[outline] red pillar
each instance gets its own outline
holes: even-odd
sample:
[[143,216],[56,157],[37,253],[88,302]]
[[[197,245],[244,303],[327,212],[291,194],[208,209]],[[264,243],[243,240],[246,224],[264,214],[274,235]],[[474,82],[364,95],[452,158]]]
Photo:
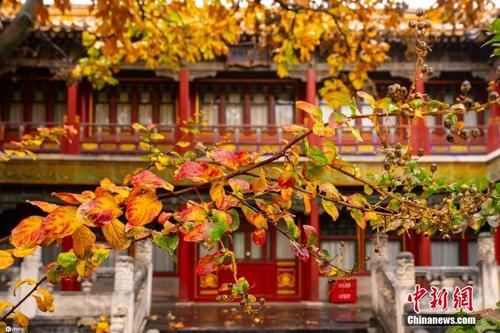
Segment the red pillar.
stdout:
[[[494,151],[500,147],[500,129],[499,131],[500,123],[500,104],[495,104],[491,106],[490,111],[487,134],[487,149],[488,153]],[[496,87],[496,91],[500,94],[500,83],[497,81]]]
[[[319,301],[319,273],[316,261],[311,256],[308,267],[309,270],[308,275],[308,281],[309,301]],[[317,104],[316,85],[316,71],[312,68],[308,68],[307,72],[306,91],[306,102],[316,105]],[[319,208],[317,203],[313,201],[311,205],[311,210],[309,218],[309,224],[315,228],[320,233],[319,222]],[[309,138],[311,145],[320,145],[320,138],[314,135]],[[307,124],[312,127],[313,123],[309,116],[306,123]]]
[[[410,144],[412,148],[412,154],[416,156],[421,148],[426,156],[430,154],[430,140],[429,133],[428,129],[426,125],[425,118],[419,118],[421,117],[413,119],[412,130],[412,135]],[[416,84],[415,88],[416,92],[423,94],[425,91],[424,81],[421,73],[417,77]]]
[[67,102],[66,119],[65,124],[73,127],[77,130],[77,134],[63,140],[61,150],[62,148],[62,153],[69,154],[79,154],[80,150],[79,138],[80,132],[79,126],[78,109],[78,84],[72,84],[67,87]]
[[[180,130],[180,127],[186,127],[182,124],[186,121],[191,117],[190,106],[189,81],[189,70],[186,68],[182,68],[179,73],[179,93],[178,97],[179,103],[179,112],[177,120],[177,126],[175,131],[175,135],[176,141],[182,140],[183,141],[191,141],[193,136],[187,135]],[[184,151],[187,149],[179,149],[179,151]]]
[[180,241],[178,249],[178,264],[179,286],[179,301],[183,302],[195,299],[194,298],[194,290],[195,286],[194,271],[194,262],[195,252],[194,243],[190,242],[183,241],[183,235],[180,235]]
[[417,250],[419,255],[418,258],[418,265],[421,266],[431,266],[431,239],[427,237],[424,236],[424,233],[420,233],[419,235],[418,233],[418,245]]

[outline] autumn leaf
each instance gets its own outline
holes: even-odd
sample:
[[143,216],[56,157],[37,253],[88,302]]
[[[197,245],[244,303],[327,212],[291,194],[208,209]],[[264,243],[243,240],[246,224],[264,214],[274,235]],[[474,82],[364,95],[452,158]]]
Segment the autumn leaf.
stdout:
[[88,202],[83,204],[78,208],[77,215],[79,221],[91,227],[100,227],[109,223],[123,214],[122,210],[117,205],[117,203],[113,195],[106,191],[101,191],[95,198]]
[[34,247],[32,248],[21,249],[15,248],[12,251],[12,255],[18,258],[23,258],[28,256],[32,254],[36,251],[38,247]]
[[156,216],[161,213],[162,207],[162,203],[159,201],[154,192],[150,191],[145,192],[137,194],[129,198],[127,205],[126,212],[126,216],[129,225],[134,226],[142,226],[147,224],[153,221]]
[[266,230],[262,229],[257,229],[253,232],[252,237],[253,243],[256,245],[261,246],[265,244],[267,239],[267,234]]
[[130,247],[130,239],[127,238],[125,232],[125,225],[121,222],[116,219],[101,227],[101,229],[106,240],[112,248],[117,249],[124,249]]
[[54,204],[42,201],[33,201],[27,200],[26,202],[38,207],[43,211],[47,213],[50,213],[59,207],[59,205]]
[[105,192],[115,193],[118,194],[121,199],[116,201],[120,201],[127,198],[129,194],[130,190],[130,188],[126,186],[118,186],[113,183],[109,178],[104,178],[100,183],[99,193],[101,193],[100,189],[101,190],[105,190]]
[[158,232],[154,232],[152,241],[163,250],[170,254],[170,255],[175,257],[177,247],[178,247],[179,242],[179,238],[178,234],[172,234],[166,235]]
[[40,244],[44,241],[45,237],[45,231],[42,225],[44,218],[40,216],[31,216],[24,219],[11,231],[11,235],[9,239],[10,243],[15,247],[19,249],[30,249]]
[[69,204],[72,204],[77,205],[85,203],[91,200],[95,197],[94,193],[90,191],[86,191],[81,194],[68,193],[64,192],[53,192],[51,195]]
[[354,194],[349,196],[348,199],[348,203],[353,206],[358,208],[362,208],[367,202],[366,198],[361,195],[362,194],[356,193]]
[[217,253],[206,255],[202,257],[201,257],[197,264],[196,269],[196,274],[202,276],[213,272],[217,270],[218,266],[216,259],[221,255],[220,253],[216,252]]
[[179,212],[177,216],[178,216],[179,220],[183,222],[191,222],[200,223],[206,220],[207,218],[207,213],[205,209],[200,205],[196,203],[192,202],[190,202],[189,204],[188,202],[188,207]]
[[7,268],[11,266],[15,261],[11,253],[8,252],[3,250],[0,250],[0,270],[6,269]]
[[266,175],[264,170],[265,169],[261,167],[259,171],[259,178],[256,179],[251,182],[251,186],[253,190],[256,194],[264,192],[267,189],[268,185],[266,179]]
[[12,303],[8,301],[0,300],[0,314],[2,313],[8,308],[12,307],[13,305]]
[[230,151],[226,150],[216,150],[208,152],[208,156],[214,160],[216,162],[228,168],[228,169],[235,170],[237,169],[239,164],[239,160],[236,154]]
[[236,193],[243,192],[243,193],[247,192],[250,188],[250,185],[247,180],[239,179],[232,178],[228,180],[228,183],[231,188],[235,194]]
[[224,182],[215,182],[211,185],[210,192],[210,196],[212,200],[215,204],[217,208],[221,209],[223,205],[225,200],[224,186]]
[[244,215],[248,222],[256,227],[256,228],[261,229],[267,229],[268,227],[267,219],[261,214],[255,212],[249,208],[245,206],[242,206],[241,209]]
[[63,206],[58,208],[44,218],[42,225],[45,232],[46,238],[45,243],[49,243],[56,239],[60,239],[70,235],[77,229],[81,226],[81,222],[76,219],[76,215],[77,209],[71,206]]
[[192,242],[196,242],[205,241],[208,235],[209,230],[209,226],[208,223],[202,223],[204,224],[199,224],[194,227],[194,228],[184,235],[184,241]]
[[47,290],[42,288],[38,288],[37,291],[38,295],[36,294],[35,294],[31,296],[35,298],[37,305],[38,309],[43,312],[52,312],[55,310],[54,301],[53,295]]
[[206,167],[199,163],[191,161],[187,161],[180,166],[175,172],[174,176],[175,180],[179,181],[187,179],[196,182],[205,182],[208,178],[206,172]]
[[314,119],[317,121],[322,121],[322,110],[318,107],[317,106],[304,101],[297,101],[295,106],[299,109],[303,110],[307,113]]
[[94,270],[94,266],[89,262],[85,260],[79,260],[76,265],[76,271],[80,277],[85,278],[89,278],[92,274]]
[[301,260],[301,261],[306,262],[309,260],[309,253],[307,250],[307,248],[294,241],[290,241],[290,245],[293,252],[295,256]]
[[135,187],[137,186],[142,187],[146,187],[152,189],[162,188],[168,191],[173,191],[174,187],[169,183],[159,177],[148,170],[145,170],[132,177],[131,184]]
[[363,219],[363,213],[358,209],[352,209],[350,214],[351,216],[356,222],[360,228],[364,230],[366,226],[366,221],[367,220]]
[[86,253],[90,253],[91,252],[96,240],[95,234],[86,226],[83,225],[75,231],[72,235],[73,249],[76,255],[80,257],[84,257]]
[[38,282],[31,278],[27,278],[22,280],[16,282],[16,283],[13,289],[13,295],[16,296],[16,292],[18,288],[25,284],[32,286],[38,284],[36,283]]
[[367,93],[363,91],[358,91],[357,94],[360,97],[364,99],[369,103],[372,108],[375,108],[376,106],[376,102],[374,97]]
[[29,321],[28,317],[21,312],[19,311],[15,311],[14,314],[14,321],[26,331],[27,331],[28,325],[29,325]]
[[339,212],[334,202],[332,202],[328,200],[322,199],[322,205],[325,211],[326,212],[332,217],[333,221],[336,221],[337,220],[339,216]]
[[306,236],[306,243],[308,247],[316,244],[318,239],[318,234],[316,228],[310,225],[306,225],[308,224],[304,225],[303,224],[303,228]]

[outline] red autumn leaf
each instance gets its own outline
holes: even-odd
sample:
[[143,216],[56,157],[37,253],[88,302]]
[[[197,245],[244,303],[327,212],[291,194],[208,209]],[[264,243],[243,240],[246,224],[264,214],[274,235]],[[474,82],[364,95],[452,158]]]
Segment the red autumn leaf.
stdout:
[[45,237],[44,229],[42,227],[42,223],[44,218],[40,216],[31,216],[24,219],[11,231],[10,242],[13,246],[19,249],[25,249],[32,248],[40,244],[44,241]]
[[210,157],[215,161],[220,164],[230,169],[235,170],[238,168],[239,162],[238,156],[234,153],[230,151],[226,150],[215,150],[208,153],[209,157]]
[[128,200],[126,210],[126,216],[129,225],[134,226],[142,226],[147,224],[153,221],[160,213],[162,209],[162,203],[158,199],[153,191],[147,191],[143,193],[135,191],[136,192],[131,194]]
[[217,270],[218,266],[218,264],[216,260],[221,254],[217,252],[217,253],[212,254],[201,257],[197,264],[196,271],[197,275],[201,275],[200,276],[208,274],[213,272]]
[[187,161],[180,166],[175,172],[175,181],[179,181],[187,179],[196,182],[203,182],[207,180],[207,175],[205,166],[199,163],[191,161]]
[[309,246],[313,245],[317,242],[318,236],[318,234],[316,228],[310,225],[303,225],[303,228],[306,236],[306,240],[307,246]]
[[213,164],[205,163],[202,164],[205,169],[205,175],[206,179],[210,179],[212,180],[218,178],[220,178],[223,174],[221,168]]
[[296,178],[293,174],[287,173],[283,173],[283,174],[279,176],[277,180],[278,182],[278,184],[281,189],[285,189],[290,188],[294,186],[296,182]]
[[355,207],[362,208],[363,208],[364,204],[368,203],[367,202],[366,198],[360,194],[358,193],[351,195],[348,198],[348,203]]
[[237,157],[240,165],[243,166],[245,166],[250,164],[254,162],[258,157],[259,156],[258,153],[254,152],[251,153],[244,151],[237,153]]
[[263,229],[257,229],[253,232],[252,239],[255,245],[261,246],[265,244],[267,239],[267,232]]
[[27,200],[28,204],[29,202],[30,204],[38,207],[43,211],[47,213],[50,213],[59,207],[61,206],[54,204],[42,201],[33,201]]
[[139,186],[147,187],[153,189],[159,188],[163,188],[171,192],[175,188],[171,184],[162,179],[148,170],[145,170],[132,177],[131,183],[134,187]]
[[172,213],[165,212],[161,212],[159,216],[158,217],[158,223],[163,224],[169,220],[173,215]]
[[184,241],[193,242],[198,242],[206,240],[209,230],[208,226],[209,227],[208,223],[204,223],[202,224],[196,225],[193,229],[184,236]]
[[117,205],[117,203],[113,195],[104,190],[97,191],[97,197],[88,202],[83,204],[78,208],[77,215],[80,220],[86,225],[94,227],[100,227],[109,223],[123,214],[122,210]]
[[63,192],[54,192],[50,194],[65,202],[69,204],[80,204],[85,203],[89,201],[95,197],[94,193],[90,191],[86,191],[82,192],[82,194],[69,193]]
[[309,254],[306,247],[303,246],[294,241],[291,241],[290,244],[295,256],[304,262],[308,261],[309,257]]

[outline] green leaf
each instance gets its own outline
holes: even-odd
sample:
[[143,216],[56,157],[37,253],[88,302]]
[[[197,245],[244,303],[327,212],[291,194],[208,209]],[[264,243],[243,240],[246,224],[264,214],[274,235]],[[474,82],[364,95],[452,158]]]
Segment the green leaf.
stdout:
[[292,239],[293,240],[297,240],[300,234],[300,230],[299,229],[295,223],[293,217],[290,215],[288,215],[283,217],[287,227],[289,234]]
[[314,164],[320,166],[324,166],[328,164],[329,163],[328,159],[323,153],[319,147],[315,146],[311,146],[309,149],[308,156]]
[[390,209],[396,212],[399,212],[400,208],[400,202],[398,200],[394,199],[393,199],[389,202],[388,206]]
[[231,209],[226,212],[231,216],[232,220],[232,222],[230,226],[231,231],[234,231],[238,229],[240,225],[240,219],[239,214],[235,209]]
[[381,109],[387,109],[392,103],[392,99],[387,97],[386,97],[382,99],[381,99],[376,102],[376,108]]
[[364,193],[368,195],[369,195],[373,194],[373,190],[371,186],[367,185],[365,185],[364,188]]
[[481,192],[485,190],[489,187],[489,179],[485,176],[481,176],[476,179],[476,186],[478,191]]
[[178,246],[179,242],[179,237],[177,233],[172,233],[167,235],[162,233],[156,232],[154,233],[153,234],[153,240],[152,238],[153,243],[160,247],[163,250],[167,252],[175,258],[176,250]]
[[229,227],[229,221],[230,215],[222,211],[217,210],[213,209],[212,212],[212,218],[213,222],[208,234],[211,241],[220,241],[224,233],[228,231]]
[[67,268],[73,266],[75,266],[77,261],[77,256],[72,252],[61,252],[63,253],[59,253],[57,257],[57,263],[66,269]]
[[305,163],[303,168],[302,171],[303,176],[308,180],[318,180],[323,174],[325,170],[325,168],[321,166],[318,166],[309,161]]

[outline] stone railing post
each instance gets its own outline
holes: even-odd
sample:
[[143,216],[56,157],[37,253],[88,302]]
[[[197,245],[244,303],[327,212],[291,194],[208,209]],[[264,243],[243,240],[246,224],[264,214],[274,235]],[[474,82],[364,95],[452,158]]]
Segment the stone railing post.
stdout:
[[134,261],[132,257],[123,255],[117,257],[115,264],[114,286],[114,290],[112,298],[111,313],[111,322],[110,333],[133,333],[134,299]]
[[[23,259],[20,266],[19,280],[27,279],[28,278],[36,280],[40,280],[40,272],[43,265],[42,262],[42,250],[39,246],[38,249],[31,255]],[[23,303],[20,307],[20,311],[30,318],[35,317],[37,310],[36,302],[28,301]],[[16,296],[13,303],[20,301],[33,287],[27,284],[25,284],[16,291]],[[12,281],[11,288],[15,288],[14,287],[17,281]]]
[[397,333],[403,333],[405,329],[403,318],[405,311],[405,305],[407,301],[408,294],[411,293],[415,286],[416,281],[414,257],[412,253],[408,252],[402,252],[398,254],[396,261],[396,280],[397,285],[395,289],[395,304]]
[[144,265],[146,266],[147,271],[145,291],[145,304],[147,305],[146,312],[146,316],[150,315],[151,306],[152,298],[152,290],[153,268],[153,246],[151,241],[146,240],[136,243],[135,252],[135,257],[137,264]]
[[495,248],[495,244],[494,237],[488,232],[483,232],[478,235],[477,243],[478,254],[477,256],[478,260],[477,265],[479,266],[480,276],[480,287],[482,292],[483,308],[495,308],[497,303],[500,298],[499,283],[498,271],[496,263]]
[[372,303],[374,312],[378,314],[380,309],[379,306],[379,296],[378,298],[379,287],[378,286],[379,282],[377,278],[379,266],[383,267],[387,265],[388,261],[387,242],[387,235],[382,235],[377,239],[376,237],[372,240],[374,252],[375,253],[371,254],[370,260],[372,265],[371,274],[371,287]]

